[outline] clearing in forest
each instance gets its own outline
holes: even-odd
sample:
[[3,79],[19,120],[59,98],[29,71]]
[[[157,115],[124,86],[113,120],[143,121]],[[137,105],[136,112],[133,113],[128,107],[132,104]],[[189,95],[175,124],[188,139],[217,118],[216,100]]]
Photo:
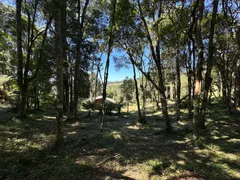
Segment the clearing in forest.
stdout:
[[[190,128],[190,121],[183,121],[173,122],[174,130],[171,134],[166,134],[162,131],[164,126],[164,120],[160,118],[161,116],[152,112],[147,113],[147,125],[138,124],[134,113],[125,114],[120,118],[116,116],[107,116],[106,121],[106,125],[103,135],[99,134],[99,129],[101,117],[94,113],[90,118],[85,117],[86,113],[82,112],[79,121],[69,122],[65,122],[64,127],[64,137],[65,143],[63,147],[57,151],[50,150],[54,137],[55,118],[53,112],[35,112],[30,114],[26,120],[22,121],[11,120],[14,114],[10,112],[5,112],[3,107],[1,111],[0,132],[0,143],[1,147],[0,154],[0,179],[83,179],[127,179],[132,180],[161,179],[224,179],[240,179],[240,157],[239,114],[235,114],[228,116],[226,112],[222,110],[220,105],[212,105],[207,122],[208,126],[205,136],[197,141],[194,141]],[[182,120],[186,116],[182,113]]]

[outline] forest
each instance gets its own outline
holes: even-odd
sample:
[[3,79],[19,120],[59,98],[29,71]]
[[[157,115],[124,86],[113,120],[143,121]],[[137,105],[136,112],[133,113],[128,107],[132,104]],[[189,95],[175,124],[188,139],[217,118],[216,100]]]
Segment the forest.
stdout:
[[[240,0],[1,0],[0,5],[0,180],[89,180],[115,180],[119,179],[134,180],[240,180]],[[109,81],[111,66],[115,66],[115,76],[120,75],[121,69],[131,70],[131,77],[128,73],[123,80]]]

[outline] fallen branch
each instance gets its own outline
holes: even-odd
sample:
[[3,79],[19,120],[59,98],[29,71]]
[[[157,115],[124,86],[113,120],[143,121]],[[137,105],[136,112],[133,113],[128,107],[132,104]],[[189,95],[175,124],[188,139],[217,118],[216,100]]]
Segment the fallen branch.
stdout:
[[120,156],[120,154],[116,154],[116,155],[109,157],[106,158],[100,162],[95,165],[98,166],[99,166],[104,163],[108,161],[116,158]]
[[188,95],[184,96],[181,100],[180,98],[180,102],[181,102],[189,96],[190,95]]

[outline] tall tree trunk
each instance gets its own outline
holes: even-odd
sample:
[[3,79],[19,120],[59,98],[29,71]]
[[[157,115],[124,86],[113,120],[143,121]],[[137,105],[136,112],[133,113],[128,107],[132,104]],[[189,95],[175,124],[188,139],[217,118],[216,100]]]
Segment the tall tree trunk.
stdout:
[[235,99],[236,103],[236,107],[239,111],[240,109],[240,67],[238,64],[236,75],[236,101]]
[[180,68],[179,60],[180,52],[179,47],[177,50],[176,63],[176,67],[177,83],[177,92],[176,107],[176,119],[177,121],[180,120],[180,103],[181,89]]
[[[196,0],[195,3],[193,10],[191,14],[192,21],[190,27],[188,31],[188,36],[191,41],[190,40],[188,47],[189,45],[189,59],[191,63],[191,53],[192,55],[192,69],[191,73],[189,71],[189,76],[192,73],[193,77],[192,82],[191,80],[192,88],[192,94],[189,95],[189,102],[191,97],[192,101],[191,106],[191,111],[189,113],[190,118],[192,119],[192,116],[194,120],[194,113],[192,113],[192,111],[194,107],[194,100],[197,104],[197,97],[199,96],[195,96],[195,85],[199,83],[196,83],[196,76],[195,72],[196,68],[196,52],[195,39],[193,37],[194,32],[196,35],[196,26],[197,18],[196,13],[197,15],[197,9],[199,4],[199,0]],[[191,49],[191,42],[192,44],[192,52]],[[197,113],[199,111],[196,111],[196,112]],[[190,102],[189,105],[190,107]],[[196,110],[198,109],[194,109]],[[190,93],[190,90],[189,91]]]
[[[238,59],[237,68],[236,79],[237,83],[236,92],[236,106],[237,110],[240,110],[240,66],[239,61]],[[236,39],[240,50],[240,25],[239,25],[236,32]]]
[[[81,34],[80,24],[78,24],[79,28],[78,27],[79,32],[78,39],[77,38],[76,52],[76,56],[74,70],[74,96],[73,111],[74,119],[77,120],[78,112],[78,98],[79,92],[78,88],[80,88],[79,85],[79,76],[80,62],[81,54],[80,54]],[[81,4],[80,0],[78,0],[78,15],[77,22],[80,23],[80,19],[81,13],[80,15],[81,8]]]
[[[170,72],[170,76],[169,89],[169,95],[170,95],[169,99],[172,101],[173,101],[176,99],[176,95],[175,91],[176,93],[175,84],[175,79],[176,75],[175,77],[174,64],[174,59],[171,55],[170,57],[172,59],[169,59]],[[170,47],[169,51],[173,50],[171,48]]]
[[97,65],[97,74],[96,72],[95,81],[95,85],[94,96],[94,100],[97,96],[98,88],[98,80],[99,70],[98,69],[100,69],[99,65],[100,67],[100,60]]
[[232,113],[231,108],[231,98],[232,82],[232,76],[231,71],[229,66],[230,66],[229,58],[225,59],[227,60],[226,67],[226,83],[227,99],[226,98],[228,113],[230,114]]
[[146,115],[146,97],[145,92],[146,84],[146,80],[145,82],[145,86],[144,83],[144,77],[142,74],[142,81],[140,87],[141,87],[142,95],[142,115],[144,119]]
[[[140,0],[137,0],[138,9],[139,11],[139,15],[143,25],[146,35],[147,40],[149,45],[149,47],[151,54],[156,66],[157,70],[158,77],[158,81],[157,88],[161,97],[162,111],[165,121],[165,128],[166,132],[170,132],[172,129],[171,122],[168,113],[168,109],[165,91],[166,89],[164,82],[164,79],[162,69],[163,71],[162,63],[160,55],[160,51],[159,26],[157,21],[154,27],[154,31],[155,35],[151,36],[149,28],[144,16],[141,5]],[[156,15],[156,16],[158,20],[161,18],[162,8],[162,1],[159,1],[159,5],[157,14]],[[156,42],[156,45],[154,45],[153,40],[154,37]]]
[[193,75],[192,71],[193,73],[192,68],[192,62],[191,64],[192,58],[191,42],[190,40],[188,43],[188,49],[189,53],[188,60],[188,67],[187,71],[188,81],[188,119],[192,119],[192,105],[193,107],[192,102],[192,75]]
[[38,101],[39,103],[38,92],[38,86],[36,81],[35,79],[34,86],[34,110],[39,110],[38,103],[39,105]]
[[17,52],[18,60],[17,77],[17,81],[19,89],[19,97],[18,114],[19,118],[22,119],[24,115],[24,113],[22,110],[21,106],[23,102],[23,96],[22,98],[23,90],[23,63],[22,46],[22,21],[21,14],[22,4],[22,0],[16,0],[16,20],[17,38]]
[[226,78],[224,77],[222,77],[222,96],[224,103],[228,104],[227,103],[227,87]]
[[69,74],[68,69],[69,69],[67,57],[67,53],[66,51],[67,47],[66,34],[67,27],[66,22],[66,12],[67,4],[66,0],[62,2],[61,11],[61,17],[62,21],[61,26],[62,50],[63,63],[64,71],[63,69],[63,74],[64,96],[64,106],[63,110],[65,114],[66,113],[69,119],[70,114],[68,110],[69,108]]
[[196,26],[196,34],[198,50],[198,60],[196,72],[195,84],[194,103],[194,115],[193,119],[195,134],[199,134],[199,131],[205,129],[205,126],[203,126],[204,124],[200,121],[202,120],[201,115],[200,108],[201,98],[201,94],[202,76],[202,71],[204,58],[203,53],[204,53],[204,49],[202,37],[201,24],[203,18],[204,4],[204,0],[199,0],[198,11],[199,11],[198,14]]
[[70,97],[69,112],[69,116],[72,117],[73,113],[73,71],[71,57],[69,52],[68,55],[69,64],[71,64],[70,69]]
[[78,0],[78,19],[79,25],[78,23],[79,29],[79,33],[77,43],[77,52],[75,65],[74,72],[74,108],[73,106],[74,112],[74,119],[77,120],[78,114],[78,110],[79,88],[80,88],[79,85],[80,65],[80,61],[82,57],[81,53],[81,49],[83,37],[83,27],[85,19],[86,12],[89,2],[89,0],[86,0],[83,8],[82,13],[80,13],[81,9],[81,2],[82,1]]
[[105,108],[106,92],[107,87],[108,75],[110,60],[110,55],[112,50],[113,40],[113,35],[115,24],[115,12],[116,8],[117,0],[113,0],[112,3],[112,10],[110,26],[110,32],[109,36],[108,45],[107,57],[106,64],[104,72],[104,80],[103,85],[102,102],[102,110],[103,108],[102,120],[101,124],[100,133],[102,133],[103,132],[104,124]]
[[208,48],[208,54],[207,65],[207,69],[205,75],[205,80],[203,97],[202,101],[201,114],[202,112],[201,119],[202,117],[201,123],[201,127],[205,127],[205,120],[206,110],[208,99],[209,89],[210,91],[212,81],[211,74],[213,64],[214,52],[214,44],[213,42],[215,29],[216,19],[218,7],[218,0],[214,0],[213,3],[213,9],[211,22],[209,39]]
[[134,63],[132,62],[133,73],[133,77],[135,84],[135,91],[136,95],[135,93],[136,97],[137,106],[138,112],[138,119],[140,123],[145,123],[145,122],[141,120],[143,120],[141,116],[141,111],[139,97],[138,84],[136,76],[136,72]]
[[[57,106],[56,125],[56,130],[57,128],[56,134],[56,138],[55,147],[58,147],[62,145],[63,143],[63,134],[62,130],[63,122],[63,67],[62,48],[61,29],[61,5],[62,5],[60,1],[56,2],[55,11],[55,43],[56,43],[55,47],[56,47],[55,51],[57,71],[56,74],[57,74],[56,78],[57,92]],[[63,1],[65,0],[60,0]]]

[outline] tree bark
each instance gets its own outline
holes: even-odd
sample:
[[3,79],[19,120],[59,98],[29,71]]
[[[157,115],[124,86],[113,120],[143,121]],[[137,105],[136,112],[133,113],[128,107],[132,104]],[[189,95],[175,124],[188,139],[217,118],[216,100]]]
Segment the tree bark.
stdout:
[[[237,68],[236,79],[237,83],[236,92],[236,106],[237,110],[240,110],[240,66],[239,61],[238,59]],[[239,48],[240,50],[240,26],[238,26],[236,33],[236,37]]]
[[68,73],[69,67],[67,57],[67,51],[66,53],[67,48],[68,44],[67,46],[66,33],[67,29],[66,18],[66,12],[67,4],[66,0],[65,0],[62,2],[61,11],[61,17],[62,21],[61,26],[62,45],[62,49],[63,65],[64,69],[63,72],[63,76],[64,94],[64,106],[63,110],[65,114],[66,113],[68,118],[70,118],[69,105],[69,71]]
[[193,108],[192,101],[192,77],[193,73],[192,68],[191,64],[192,66],[191,60],[192,62],[192,54],[191,45],[191,41],[189,41],[188,44],[188,49],[189,53],[188,60],[188,67],[187,71],[188,81],[188,119],[192,119],[192,106]]
[[16,0],[16,21],[17,39],[17,52],[18,60],[17,77],[17,81],[19,89],[19,99],[18,112],[18,116],[21,120],[23,118],[24,114],[24,113],[22,110],[21,106],[23,102],[24,97],[22,97],[23,93],[23,62],[22,45],[22,21],[21,14],[22,4],[22,0]]
[[201,96],[202,77],[202,71],[204,58],[203,53],[204,53],[204,49],[202,37],[201,24],[203,18],[204,4],[204,0],[199,0],[198,7],[198,14],[196,26],[196,34],[198,50],[198,60],[195,79],[195,85],[194,104],[194,115],[193,119],[195,134],[199,134],[199,131],[205,129],[205,123],[204,125],[201,121],[202,119],[200,110]]
[[68,55],[69,64],[71,64],[70,69],[70,97],[69,112],[69,116],[72,117],[73,113],[73,71],[71,57],[69,52]]
[[139,97],[138,84],[136,76],[136,72],[134,63],[132,61],[131,64],[132,62],[133,74],[133,78],[135,83],[135,87],[136,99],[138,111],[138,118],[140,123],[144,123],[141,121],[141,111]]
[[82,13],[80,13],[81,9],[81,2],[82,1],[78,0],[78,19],[79,25],[78,23],[79,29],[79,33],[77,43],[77,52],[75,65],[74,72],[74,108],[73,106],[74,112],[74,119],[77,120],[78,114],[78,108],[79,90],[77,89],[81,88],[79,86],[79,77],[80,65],[81,53],[81,49],[83,37],[83,27],[85,19],[86,13],[87,8],[89,3],[89,0],[86,0],[86,1],[83,8]]
[[176,63],[176,67],[177,83],[177,91],[176,106],[176,119],[177,121],[180,120],[180,103],[181,89],[180,68],[179,60],[180,52],[179,47],[177,50]]
[[[57,72],[56,76],[57,94],[57,106],[56,125],[56,138],[55,147],[58,147],[62,145],[63,143],[63,134],[62,130],[63,122],[63,67],[62,48],[61,29],[61,2],[57,1],[59,2],[56,2],[55,11],[55,40],[56,46],[55,44],[56,49],[55,49]],[[65,1],[63,0],[62,0],[60,1]]]
[[240,109],[239,110],[240,107],[240,66],[237,67],[236,80],[236,101],[235,99],[236,103],[236,107],[239,111]]
[[216,19],[218,7],[218,0],[214,0],[213,3],[213,9],[211,22],[209,39],[208,48],[208,54],[207,65],[207,69],[205,75],[205,80],[203,97],[202,101],[201,114],[202,112],[201,119],[202,117],[201,124],[202,124],[201,127],[205,127],[205,120],[206,110],[208,99],[209,89],[210,91],[212,81],[211,74],[213,64],[214,52],[214,44],[213,42],[215,29]]
[[113,3],[112,6],[113,9],[112,10],[110,26],[110,33],[108,43],[107,59],[106,62],[104,73],[103,91],[102,96],[102,109],[103,109],[101,125],[100,129],[100,133],[103,133],[104,123],[105,109],[106,91],[107,87],[108,75],[110,61],[110,57],[112,49],[113,41],[113,35],[115,23],[115,12],[116,8],[117,0],[113,0],[112,3]]
[[232,68],[228,66],[230,66],[229,58],[226,58],[227,61],[226,66],[226,85],[227,97],[226,102],[229,115],[230,114],[232,113],[231,106],[231,98],[232,82],[232,76],[230,68]]
[[144,76],[142,76],[142,82],[140,86],[142,91],[142,117],[145,118],[146,114],[146,97],[145,92],[146,84],[146,80],[145,82],[145,86],[144,83]]

